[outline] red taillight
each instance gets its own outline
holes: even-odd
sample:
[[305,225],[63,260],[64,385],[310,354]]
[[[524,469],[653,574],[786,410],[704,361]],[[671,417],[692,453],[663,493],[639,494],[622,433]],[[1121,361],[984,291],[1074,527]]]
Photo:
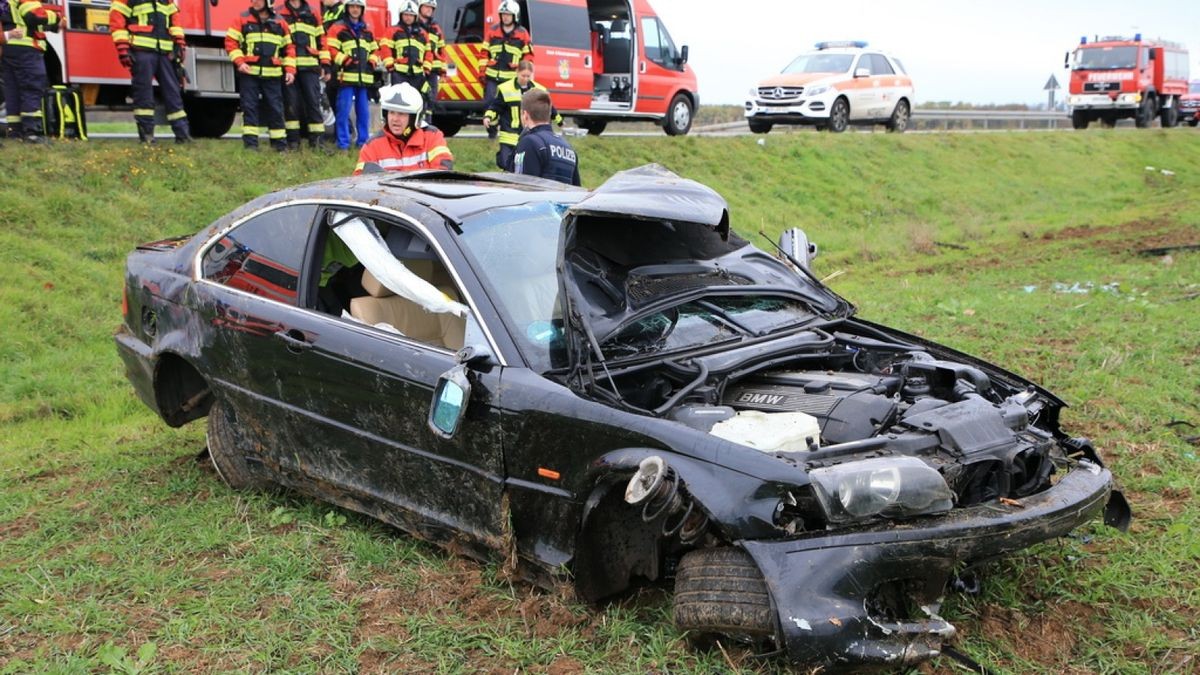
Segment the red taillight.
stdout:
[[128,299],[127,295],[128,287],[123,285],[122,292],[121,306],[122,314],[123,318],[128,319],[129,310]]

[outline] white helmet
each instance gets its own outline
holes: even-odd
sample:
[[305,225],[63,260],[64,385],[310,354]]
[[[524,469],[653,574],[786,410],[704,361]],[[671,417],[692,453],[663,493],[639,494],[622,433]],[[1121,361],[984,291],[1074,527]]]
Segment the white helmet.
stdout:
[[363,7],[365,11],[366,5],[366,0],[343,0],[343,4],[348,7],[348,6],[357,5]]
[[393,111],[411,114],[414,125],[423,108],[423,97],[417,89],[408,83],[403,82],[399,84],[382,87],[379,92],[381,106],[386,121],[386,111]]
[[428,5],[431,6],[435,9],[437,8],[437,0],[420,0],[419,5],[422,6]]
[[498,7],[497,15],[507,13],[513,15],[514,20],[518,19],[520,14],[520,8],[518,2],[515,0],[502,0]]
[[400,3],[398,15],[402,15],[406,13],[419,16],[418,4],[417,4],[416,0],[404,0]]

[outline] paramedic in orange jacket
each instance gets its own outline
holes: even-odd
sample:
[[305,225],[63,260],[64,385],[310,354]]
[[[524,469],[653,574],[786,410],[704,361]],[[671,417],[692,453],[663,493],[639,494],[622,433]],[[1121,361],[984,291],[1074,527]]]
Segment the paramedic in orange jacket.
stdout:
[[423,104],[422,94],[407,82],[382,88],[379,93],[384,120],[384,128],[381,134],[372,139],[361,149],[354,175],[360,175],[369,164],[386,171],[412,171],[426,169],[440,169],[449,170],[453,168],[453,156],[442,133],[433,126],[420,127],[420,120]]

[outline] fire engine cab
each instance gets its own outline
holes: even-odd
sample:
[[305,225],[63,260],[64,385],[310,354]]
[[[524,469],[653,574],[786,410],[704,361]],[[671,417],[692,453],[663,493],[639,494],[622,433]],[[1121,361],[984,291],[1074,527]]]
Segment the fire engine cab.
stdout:
[[1180,102],[1188,90],[1188,52],[1180,45],[1172,42],[1143,40],[1140,33],[1131,38],[1116,36],[1098,38],[1090,42],[1084,36],[1075,51],[1066,55],[1064,67],[1071,68],[1069,99],[1074,129],[1085,129],[1092,121],[1099,120],[1104,126],[1113,127],[1120,118],[1133,118],[1137,127],[1144,128],[1151,125],[1155,117],[1161,117],[1162,127],[1173,127],[1179,123]]
[[[688,133],[699,102],[696,76],[688,65],[688,46],[679,48],[647,0],[520,0],[519,23],[530,31],[534,50],[535,80],[548,88],[556,108],[594,136],[602,133],[611,120],[650,120],[660,124],[669,136]],[[479,120],[483,114],[484,76],[478,64],[485,52],[484,33],[498,21],[497,9],[500,0],[439,0],[435,16],[445,32],[447,73],[441,80],[433,121],[448,137],[458,132],[467,122]]]
[[[177,0],[181,25],[184,29],[188,46],[184,65],[189,80],[184,92],[184,102],[192,135],[200,137],[218,137],[228,132],[234,122],[238,107],[235,71],[223,47],[224,34],[238,16],[249,8],[249,0]],[[86,106],[126,106],[129,95],[130,73],[120,65],[108,28],[110,0],[65,0],[64,4],[43,3],[58,12],[65,18],[61,32],[47,34],[47,72],[52,84],[80,84]],[[366,20],[377,36],[382,35],[389,24],[387,0],[367,0]],[[308,0],[319,17],[321,10],[319,0]],[[278,0],[268,0],[269,4],[276,5]]]

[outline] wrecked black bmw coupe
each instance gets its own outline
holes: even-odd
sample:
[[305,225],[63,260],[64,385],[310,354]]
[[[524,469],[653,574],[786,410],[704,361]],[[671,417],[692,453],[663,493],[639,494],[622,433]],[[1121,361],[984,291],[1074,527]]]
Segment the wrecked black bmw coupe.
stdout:
[[283,190],[248,203],[195,236],[143,244],[128,257],[122,330],[115,337],[130,380],[142,400],[174,427],[208,415],[208,448],[219,475],[234,489],[279,484],[375,517],[431,541],[481,557],[502,555],[541,583],[568,574],[583,599],[611,597],[641,580],[674,579],[676,622],[695,637],[733,636],[807,664],[838,668],[915,662],[937,655],[956,630],[936,613],[947,582],[963,567],[1064,534],[1102,513],[1114,526],[1126,523],[1129,512],[1092,445],[1058,426],[1063,401],[1023,378],[959,352],[855,317],[853,308],[807,271],[812,248],[798,231],[776,256],[750,245],[731,230],[726,203],[714,192],[656,166],[621,173],[591,192],[519,177],[434,172],[339,179]]

